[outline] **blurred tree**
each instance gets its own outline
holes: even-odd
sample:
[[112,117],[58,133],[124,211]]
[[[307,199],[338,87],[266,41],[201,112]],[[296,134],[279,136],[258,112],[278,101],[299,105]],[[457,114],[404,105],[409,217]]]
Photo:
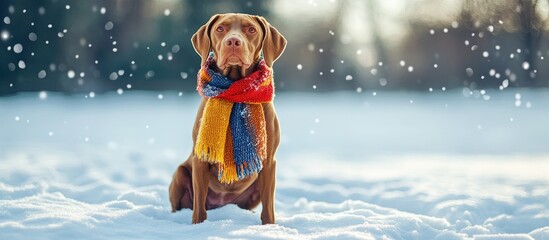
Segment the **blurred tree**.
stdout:
[[[519,15],[520,23],[520,30],[523,35],[523,43],[525,51],[524,60],[529,63],[531,69],[537,69],[538,64],[537,55],[539,51],[539,47],[542,34],[545,27],[545,23],[539,15],[537,9],[539,0],[517,0],[517,11]],[[534,85],[542,85],[541,80],[533,70],[527,74],[532,80]]]
[[343,20],[344,19],[348,4],[346,1],[340,1],[336,3],[335,11],[326,18],[325,23],[317,27],[311,36],[312,37],[311,42],[314,42],[321,56],[315,59],[314,70],[316,77],[320,82],[316,83],[320,86],[321,91],[341,89],[345,87],[341,85],[342,81],[336,81],[338,75],[329,74],[330,69],[332,69],[337,65],[338,59],[338,52],[340,49],[340,45],[338,38],[331,36],[330,32],[341,32]]
[[[533,70],[539,70],[539,61],[541,42],[544,33],[547,29],[547,21],[541,15],[540,4],[540,0],[512,0],[504,1],[496,0],[484,1],[464,0],[460,18],[461,23],[469,29],[476,30],[488,27],[491,25],[503,25],[504,32],[499,33],[501,36],[494,37],[502,41],[506,38],[515,39],[520,43],[516,47],[524,51],[517,55],[522,59],[522,62],[527,62],[529,66],[528,71],[521,71],[519,85],[524,86],[540,86],[547,85],[540,76],[540,74],[536,74]],[[497,20],[501,23],[496,24]]]
[[[368,16],[368,25],[371,30],[373,39],[373,44],[377,58],[378,62],[384,63],[388,63],[388,56],[385,44],[381,37],[379,18],[377,15],[379,11],[378,1],[366,1],[367,6],[366,7],[366,16]],[[386,64],[383,66],[379,66],[377,75],[381,78],[388,78]]]

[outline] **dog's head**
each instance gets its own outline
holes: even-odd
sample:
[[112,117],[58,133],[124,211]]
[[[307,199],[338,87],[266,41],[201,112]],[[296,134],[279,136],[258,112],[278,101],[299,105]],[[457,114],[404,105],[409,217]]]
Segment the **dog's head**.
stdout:
[[285,48],[286,44],[286,39],[272,26],[263,17],[245,14],[228,13],[226,14],[216,14],[192,36],[192,42],[193,46],[202,59],[203,65],[212,49],[216,58],[217,67],[226,75],[231,71],[237,69],[241,76],[246,76],[258,61],[261,53],[262,52],[267,65],[272,67],[273,62],[281,55]]

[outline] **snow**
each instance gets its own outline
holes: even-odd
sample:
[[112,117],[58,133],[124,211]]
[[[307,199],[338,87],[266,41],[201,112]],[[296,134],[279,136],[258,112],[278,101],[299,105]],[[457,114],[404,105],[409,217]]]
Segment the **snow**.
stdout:
[[522,63],[522,67],[524,70],[528,70],[530,66],[530,64],[529,63],[525,61],[525,62]]
[[21,53],[23,50],[23,46],[20,44],[18,43],[14,45],[13,50],[15,53]]
[[4,30],[3,30],[0,35],[0,38],[4,41],[8,40],[10,37],[10,33],[8,31]]
[[22,60],[21,59],[18,63],[18,67],[21,69],[25,69],[26,67],[26,65],[24,61]]
[[[278,152],[276,205],[277,225],[260,226],[260,208],[252,212],[231,205],[208,212],[208,221],[192,226],[190,209],[171,214],[167,188],[176,167],[191,151],[191,130],[199,100],[195,93],[180,95],[176,92],[149,93],[129,91],[123,94],[95,94],[94,99],[50,93],[41,101],[34,94],[26,94],[0,99],[0,239],[271,239],[549,239],[549,150],[545,144],[549,129],[543,127],[549,120],[549,91],[514,90],[490,91],[490,102],[474,95],[464,99],[461,90],[406,93],[377,92],[377,97],[367,94],[335,93],[331,94],[279,93],[275,100],[282,127],[281,145]],[[534,103],[530,108],[514,107],[515,93],[520,93],[520,100]]]
[[112,80],[116,80],[118,78],[118,74],[116,72],[112,72],[109,76],[109,79]]
[[45,70],[41,70],[38,74],[38,78],[41,79],[45,78],[47,75],[46,71]]
[[113,22],[109,21],[105,24],[105,30],[109,31],[113,29],[114,25]]
[[173,45],[171,49],[172,53],[178,53],[180,50],[180,46],[178,44],[174,44],[176,45]]
[[74,70],[69,70],[67,73],[67,77],[71,79],[75,77],[76,74]]

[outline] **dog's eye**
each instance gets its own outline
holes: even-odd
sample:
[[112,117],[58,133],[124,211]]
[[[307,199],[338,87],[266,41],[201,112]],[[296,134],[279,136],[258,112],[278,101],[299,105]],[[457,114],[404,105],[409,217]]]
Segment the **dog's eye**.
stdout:
[[217,32],[223,32],[224,30],[223,26],[218,26],[216,29]]
[[255,33],[256,31],[257,30],[253,27],[250,27],[248,30],[249,33]]

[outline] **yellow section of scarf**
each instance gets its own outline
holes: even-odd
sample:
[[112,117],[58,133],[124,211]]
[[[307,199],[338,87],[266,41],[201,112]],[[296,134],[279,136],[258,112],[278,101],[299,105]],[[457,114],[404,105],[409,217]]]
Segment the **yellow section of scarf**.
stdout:
[[230,148],[226,148],[226,141],[232,137],[228,135],[229,121],[233,104],[234,103],[220,99],[210,98],[205,101],[207,101],[201,121],[194,152],[202,160],[212,163],[219,163],[221,167],[224,164],[225,154],[233,154],[231,153],[226,153],[226,151],[231,152]]

